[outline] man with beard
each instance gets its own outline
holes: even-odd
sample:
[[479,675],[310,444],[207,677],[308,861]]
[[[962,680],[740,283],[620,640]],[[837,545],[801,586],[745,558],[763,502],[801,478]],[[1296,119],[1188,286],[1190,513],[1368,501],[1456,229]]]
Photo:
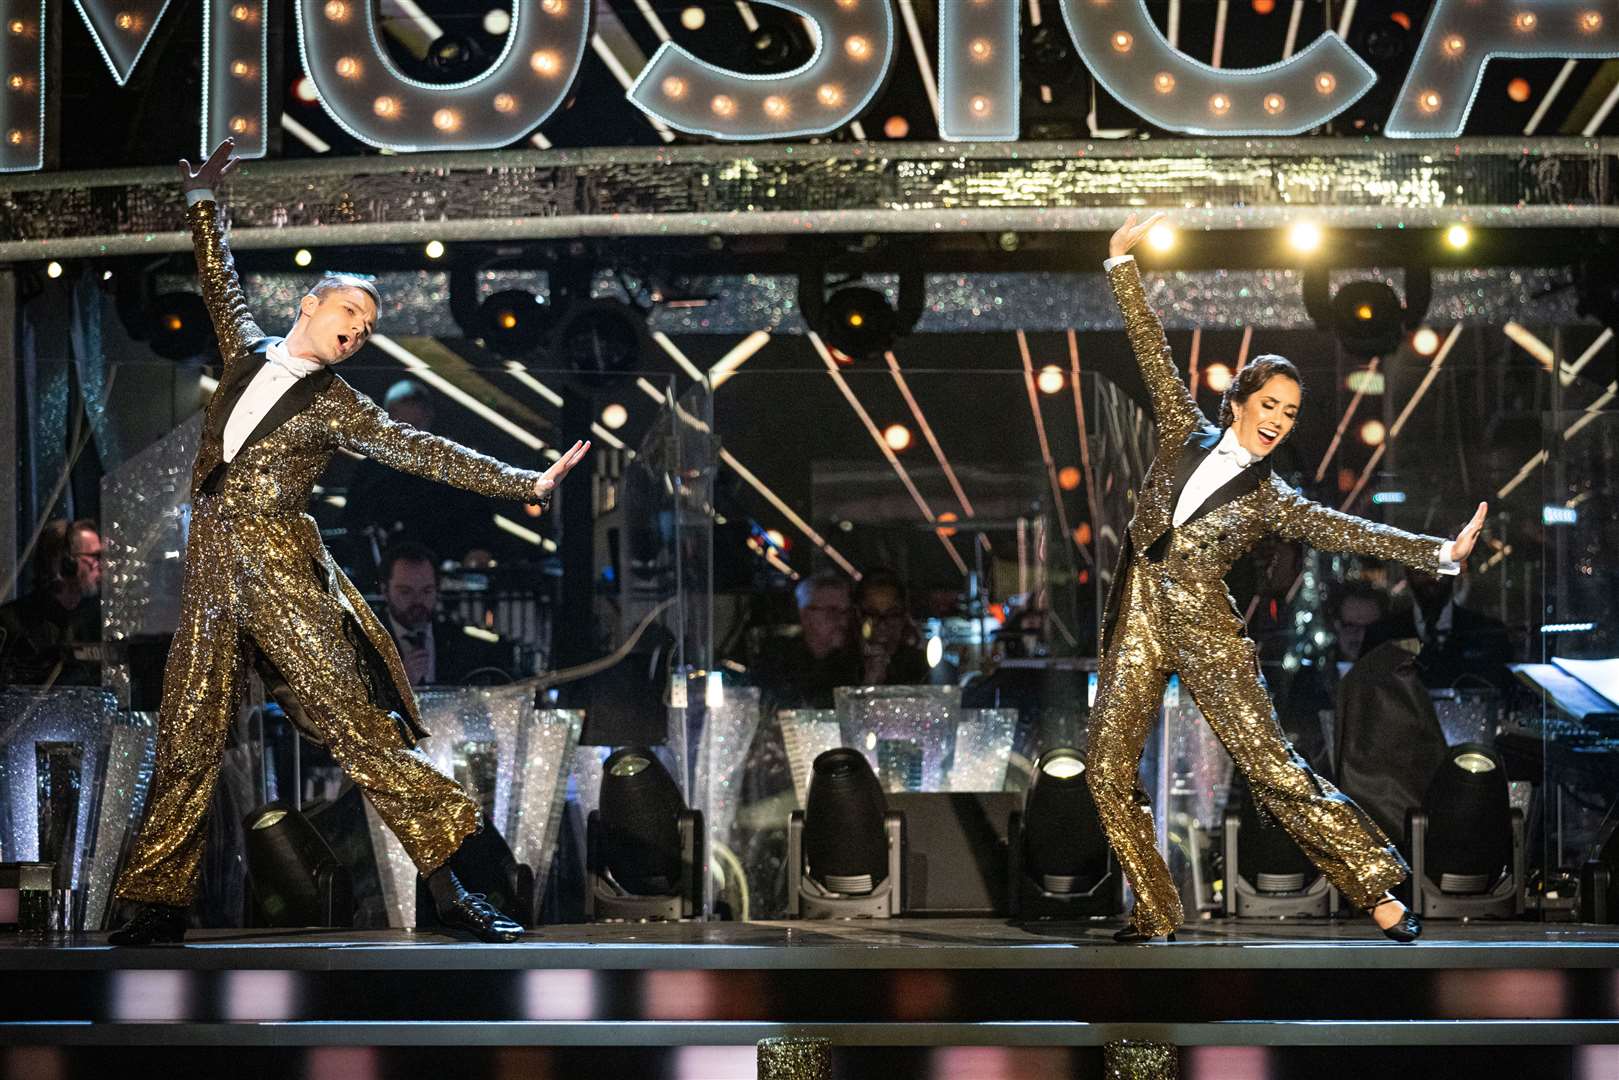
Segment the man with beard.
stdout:
[[411,686],[440,685],[462,685],[475,678],[490,677],[501,683],[512,677],[512,649],[468,635],[464,626],[437,616],[438,564],[434,553],[424,545],[406,541],[388,550],[382,562],[383,622],[398,648]]
[[95,522],[88,518],[70,522],[60,520],[49,523],[41,535],[34,560],[32,591],[0,609],[0,684],[83,686],[101,685],[100,665],[90,648],[100,643],[101,625],[99,597],[103,564],[103,545]]

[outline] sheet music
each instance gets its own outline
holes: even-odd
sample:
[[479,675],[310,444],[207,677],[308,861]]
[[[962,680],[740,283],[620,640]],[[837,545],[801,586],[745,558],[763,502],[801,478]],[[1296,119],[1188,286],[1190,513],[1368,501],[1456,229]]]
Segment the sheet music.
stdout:
[[1619,658],[1592,660],[1569,659],[1553,657],[1551,663],[1569,675],[1577,679],[1609,702],[1615,710],[1619,710]]

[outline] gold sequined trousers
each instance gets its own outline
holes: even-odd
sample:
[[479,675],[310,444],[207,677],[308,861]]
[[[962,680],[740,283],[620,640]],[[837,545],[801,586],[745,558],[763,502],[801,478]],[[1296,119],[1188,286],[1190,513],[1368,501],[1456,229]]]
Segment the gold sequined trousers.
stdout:
[[1351,904],[1364,909],[1409,874],[1407,865],[1388,839],[1364,812],[1295,754],[1280,729],[1260,673],[1256,649],[1230,605],[1223,582],[1179,581],[1166,567],[1136,557],[1129,569],[1113,638],[1101,665],[1088,742],[1088,778],[1105,832],[1138,897],[1133,919],[1138,929],[1155,936],[1173,930],[1184,917],[1177,889],[1157,848],[1151,811],[1137,796],[1137,777],[1145,740],[1155,720],[1169,676],[1175,672],[1248,782],[1253,795]]
[[155,768],[142,831],[116,890],[125,899],[184,906],[194,899],[208,813],[228,730],[235,717],[248,649],[255,646],[284,676],[331,753],[367,797],[424,875],[439,867],[479,825],[479,810],[454,781],[439,773],[409,741],[394,713],[378,706],[364,676],[352,614],[331,582],[337,572],[321,542],[314,520],[302,514],[225,515],[219,498],[202,496],[195,503],[186,559],[179,626],[166,662]]

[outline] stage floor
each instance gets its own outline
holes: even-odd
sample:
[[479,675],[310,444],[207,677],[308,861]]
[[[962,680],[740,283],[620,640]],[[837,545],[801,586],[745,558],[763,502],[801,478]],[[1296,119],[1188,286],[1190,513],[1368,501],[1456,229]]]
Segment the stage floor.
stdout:
[[0,971],[95,970],[159,967],[173,969],[389,970],[421,967],[496,970],[553,969],[613,970],[1040,969],[1279,969],[1325,967],[1334,969],[1529,968],[1619,968],[1619,926],[1517,922],[1427,922],[1421,940],[1404,946],[1384,940],[1367,918],[1331,921],[1217,920],[1188,924],[1177,933],[1177,942],[1124,946],[1110,940],[1119,922],[1011,924],[993,919],[923,919],[558,925],[530,931],[517,944],[490,946],[433,932],[328,930],[193,930],[183,945],[137,950],[112,950],[101,935],[62,935],[40,942],[0,934]]

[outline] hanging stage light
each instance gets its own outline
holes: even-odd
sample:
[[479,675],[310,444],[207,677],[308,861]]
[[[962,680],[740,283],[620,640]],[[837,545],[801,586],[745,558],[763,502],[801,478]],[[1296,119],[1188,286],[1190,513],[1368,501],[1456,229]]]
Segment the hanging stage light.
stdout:
[[351,875],[310,821],[289,803],[278,801],[259,807],[244,818],[248,897],[254,925],[272,927],[350,927],[355,919]]
[[587,917],[594,919],[682,919],[702,916],[703,816],[688,809],[674,780],[650,748],[632,745],[613,752],[604,763],[599,809],[590,814],[587,827],[589,866],[585,903]]
[[792,813],[789,828],[789,914],[806,918],[891,917],[900,914],[902,899],[900,874],[903,816],[887,812],[886,798],[867,758],[858,751],[846,747],[825,751],[814,760],[805,810]]
[[875,358],[892,348],[898,339],[912,331],[920,317],[925,299],[924,283],[920,268],[912,267],[900,270],[897,307],[879,290],[865,285],[845,284],[826,295],[823,271],[818,265],[800,273],[798,295],[801,312],[806,323],[822,337],[831,348],[855,360]]
[[1362,358],[1389,356],[1398,349],[1406,332],[1420,325],[1427,312],[1432,296],[1431,271],[1425,267],[1407,267],[1404,276],[1406,298],[1404,304],[1387,282],[1370,280],[1352,282],[1343,286],[1328,299],[1328,267],[1312,266],[1305,271],[1303,297],[1306,309],[1319,328],[1333,333],[1348,354]]
[[550,312],[538,296],[525,290],[511,289],[492,294],[478,306],[478,334],[490,350],[503,357],[524,357],[533,352],[543,340],[550,322]]
[[213,335],[212,323],[205,303],[199,294],[188,292],[171,292],[155,297],[149,309],[149,345],[157,355],[172,360],[192,359],[207,350]]
[[617,301],[577,299],[568,303],[560,313],[550,337],[549,355],[552,362],[588,377],[608,378],[632,371],[639,367],[649,339],[643,314],[631,306]]
[[1088,783],[1083,755],[1074,748],[1058,747],[1044,752],[1037,762],[1022,812],[1013,816],[1009,826],[1010,877],[1010,908],[1015,917],[1026,919],[1111,915],[1122,907],[1122,878],[1111,856]]
[[426,62],[443,83],[462,83],[475,77],[489,66],[489,58],[483,47],[473,38],[467,35],[451,32],[442,35],[431,43],[425,57]]
[[1411,838],[1415,908],[1419,914],[1440,917],[1512,917],[1522,913],[1524,880],[1522,812],[1511,807],[1504,761],[1495,749],[1480,743],[1464,743],[1450,747],[1428,788],[1421,809],[1411,815]]

